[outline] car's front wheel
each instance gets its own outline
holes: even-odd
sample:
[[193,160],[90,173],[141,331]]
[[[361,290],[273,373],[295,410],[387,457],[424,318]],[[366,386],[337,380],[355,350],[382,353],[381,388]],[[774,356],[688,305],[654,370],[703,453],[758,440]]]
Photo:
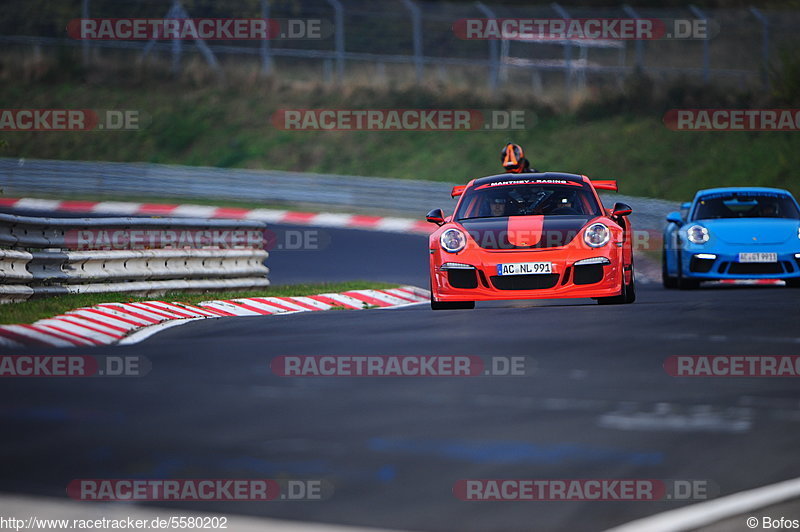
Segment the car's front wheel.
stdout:
[[432,287],[430,287],[430,304],[432,310],[450,310],[471,309],[475,309],[475,301],[454,301],[448,302],[440,301],[436,301],[434,297]]
[[631,279],[630,283],[624,285],[621,294],[617,296],[605,297],[597,298],[597,302],[601,305],[624,304],[629,304],[635,302],[636,298],[635,281],[635,276],[633,272],[631,274]]
[[662,256],[662,283],[664,288],[669,289],[674,289],[678,287],[678,283],[677,278],[669,275],[667,270],[666,257],[667,250],[664,248]]
[[475,301],[457,301],[443,302],[435,301],[431,295],[431,310],[452,310],[471,309],[475,309]]

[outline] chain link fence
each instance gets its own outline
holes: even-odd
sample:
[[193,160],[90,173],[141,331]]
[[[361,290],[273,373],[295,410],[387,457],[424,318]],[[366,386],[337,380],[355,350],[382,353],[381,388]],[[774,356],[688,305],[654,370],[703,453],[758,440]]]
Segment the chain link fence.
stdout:
[[[209,0],[72,0],[56,3],[43,0],[9,0],[0,27],[0,40],[8,45],[81,48],[86,64],[97,63],[102,57],[120,49],[140,59],[150,55],[171,61],[173,70],[180,71],[188,56],[198,56],[222,74],[227,63],[257,62],[264,73],[288,77],[302,77],[333,82],[358,78],[390,82],[431,80],[472,85],[483,84],[489,88],[506,87],[562,91],[583,90],[618,85],[637,69],[659,81],[686,79],[755,88],[769,86],[769,73],[782,49],[796,44],[796,29],[800,24],[800,11],[745,9],[717,9],[702,11],[691,6],[684,9],[563,7],[556,3],[526,6],[507,6],[491,3],[464,3],[405,0],[374,2],[367,0],[233,0],[219,3]],[[711,39],[595,42],[588,40],[549,42],[514,40],[466,40],[456,35],[453,24],[463,18],[586,19],[635,18],[696,20],[708,19],[719,30]],[[319,38],[213,41],[187,40],[183,41],[79,40],[69,38],[65,29],[71,21],[82,18],[254,18],[319,20],[326,29]]]

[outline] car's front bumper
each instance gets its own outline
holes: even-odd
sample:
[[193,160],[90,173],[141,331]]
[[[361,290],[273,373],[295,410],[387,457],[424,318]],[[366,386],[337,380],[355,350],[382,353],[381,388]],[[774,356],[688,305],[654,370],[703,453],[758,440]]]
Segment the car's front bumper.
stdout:
[[[509,300],[528,299],[609,297],[619,295],[625,278],[631,279],[632,271],[624,272],[622,264],[622,249],[613,244],[600,248],[555,248],[551,249],[502,251],[474,250],[467,254],[451,254],[436,250],[431,253],[431,284],[434,298],[439,301]],[[496,265],[522,262],[552,262],[553,274],[539,274],[498,276]],[[574,265],[580,260],[605,258],[608,264]],[[456,263],[471,266],[471,269],[442,269],[444,263]]]
[[[788,251],[775,251],[771,249],[754,249],[750,247],[744,247],[740,250],[725,249],[725,251],[711,250],[698,251],[694,250],[682,250],[681,261],[681,269],[684,277],[700,280],[739,279],[777,279],[800,278],[800,249]],[[739,262],[739,253],[757,252],[760,251],[773,252],[777,254],[777,262]]]

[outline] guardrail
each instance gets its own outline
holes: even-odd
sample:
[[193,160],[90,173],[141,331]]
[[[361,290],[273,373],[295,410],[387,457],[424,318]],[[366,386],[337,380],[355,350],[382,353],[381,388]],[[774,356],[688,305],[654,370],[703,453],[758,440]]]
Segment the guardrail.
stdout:
[[268,286],[264,232],[266,225],[262,222],[243,220],[210,220],[179,218],[116,218],[64,219],[16,216],[0,213],[0,299],[4,302],[42,296],[76,293],[126,292],[158,295],[167,291],[244,290]]
[[[422,218],[430,209],[440,207],[446,210],[455,204],[449,195],[454,183],[310,173],[232,169],[139,163],[120,163],[44,160],[28,160],[1,158],[0,163],[0,185],[5,195],[41,193],[63,197],[150,197],[274,203],[302,203],[332,206],[356,212],[389,211]],[[631,220],[637,229],[662,230],[666,213],[679,209],[677,204],[661,200],[603,193],[604,201],[608,206],[619,200],[628,203],[635,209]],[[465,174],[463,184],[473,177]],[[612,180],[621,176],[601,176]],[[625,180],[619,179],[624,190]]]

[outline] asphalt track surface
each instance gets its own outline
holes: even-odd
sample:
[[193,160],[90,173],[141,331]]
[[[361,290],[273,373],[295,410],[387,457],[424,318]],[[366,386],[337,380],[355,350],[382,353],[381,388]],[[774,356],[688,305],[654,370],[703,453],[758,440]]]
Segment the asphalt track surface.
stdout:
[[[121,379],[5,379],[0,387],[2,427],[0,491],[64,497],[66,483],[75,478],[325,478],[334,485],[335,495],[327,501],[180,503],[172,507],[322,522],[429,531],[545,530],[594,531],[687,504],[675,501],[462,502],[451,493],[456,480],[473,478],[602,479],[705,479],[725,494],[800,476],[796,453],[800,439],[800,388],[793,378],[674,378],[661,367],[666,357],[679,354],[708,355],[800,355],[797,327],[800,291],[779,287],[724,287],[669,292],[654,284],[641,284],[635,305],[600,307],[590,300],[534,301],[481,304],[473,311],[432,311],[425,305],[386,310],[305,313],[283,316],[204,320],[169,329],[133,346],[93,348],[91,354],[138,354],[149,358],[153,369],[146,377]],[[374,279],[427,286],[425,239],[421,236],[324,229],[331,236],[326,248],[315,251],[275,250],[269,261],[275,283],[354,279]],[[526,375],[435,378],[289,378],[273,376],[268,363],[278,355],[464,355],[525,357]],[[62,348],[59,353],[85,352]]]

